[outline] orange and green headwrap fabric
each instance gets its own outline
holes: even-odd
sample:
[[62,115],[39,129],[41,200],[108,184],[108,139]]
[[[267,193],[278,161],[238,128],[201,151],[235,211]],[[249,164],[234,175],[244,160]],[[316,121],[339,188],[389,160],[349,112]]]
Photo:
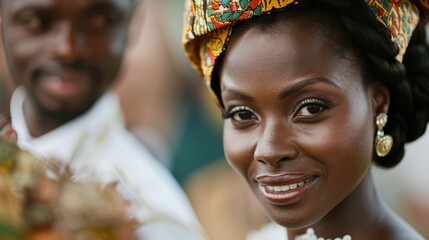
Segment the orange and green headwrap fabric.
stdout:
[[[302,0],[187,0],[185,8],[185,15],[183,37],[184,47],[189,59],[193,65],[204,77],[209,87],[210,85],[213,70],[217,59],[225,49],[229,41],[229,38],[233,30],[233,23],[264,14],[268,14],[276,10],[280,10],[293,4],[299,4]],[[413,32],[417,25],[420,19],[419,14],[419,10],[415,4],[418,2],[422,7],[429,11],[429,0],[355,0],[358,1],[366,1],[369,7],[375,15],[378,21],[391,31],[392,41],[396,42],[400,49],[397,60],[401,62]]]

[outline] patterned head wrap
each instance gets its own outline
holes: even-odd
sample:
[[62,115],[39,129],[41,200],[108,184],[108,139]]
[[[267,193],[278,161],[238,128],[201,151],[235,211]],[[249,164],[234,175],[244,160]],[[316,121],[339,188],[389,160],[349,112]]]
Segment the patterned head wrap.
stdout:
[[[183,36],[183,41],[184,47],[189,59],[194,67],[204,76],[208,87],[211,87],[212,73],[217,59],[225,49],[229,41],[233,28],[233,23],[264,14],[269,14],[276,10],[280,10],[292,5],[299,4],[302,0],[187,0],[185,8],[185,18]],[[419,21],[419,10],[415,4],[410,0],[365,0],[379,22],[391,31],[392,40],[398,44],[400,51],[396,58],[401,62],[413,32]],[[420,5],[427,10],[429,10],[429,0],[418,0]]]

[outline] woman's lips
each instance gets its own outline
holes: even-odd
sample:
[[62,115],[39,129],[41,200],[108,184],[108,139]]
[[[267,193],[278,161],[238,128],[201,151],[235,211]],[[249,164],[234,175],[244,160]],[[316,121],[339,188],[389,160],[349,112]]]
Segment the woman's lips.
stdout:
[[298,201],[316,181],[318,177],[317,175],[313,175],[283,174],[285,175],[270,176],[266,175],[262,176],[260,175],[255,178],[258,183],[259,189],[264,196],[271,204],[278,205],[289,205]]

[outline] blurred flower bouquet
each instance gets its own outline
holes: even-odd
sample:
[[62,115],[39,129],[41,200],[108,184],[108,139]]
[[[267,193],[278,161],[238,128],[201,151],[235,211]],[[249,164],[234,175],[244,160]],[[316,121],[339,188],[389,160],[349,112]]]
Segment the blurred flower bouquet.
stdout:
[[[137,223],[127,218],[126,211],[127,203],[116,191],[114,186],[102,187],[96,184],[82,184],[71,181],[69,171],[61,171],[51,163],[38,159],[29,153],[21,149],[15,144],[16,135],[4,119],[0,117],[0,239],[5,240],[23,239],[28,240],[62,240],[66,239],[81,240],[107,240],[134,239],[134,233]],[[48,177],[46,173],[52,173],[55,179]]]

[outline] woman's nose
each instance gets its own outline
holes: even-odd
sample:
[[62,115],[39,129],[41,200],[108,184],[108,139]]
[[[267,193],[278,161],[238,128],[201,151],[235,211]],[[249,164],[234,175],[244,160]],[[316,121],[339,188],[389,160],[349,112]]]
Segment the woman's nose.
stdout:
[[260,136],[257,142],[257,145],[254,152],[254,160],[274,167],[278,166],[281,162],[295,159],[298,155],[298,150],[293,140],[293,130],[289,127],[282,125],[285,123],[275,123],[265,126],[262,130]]

